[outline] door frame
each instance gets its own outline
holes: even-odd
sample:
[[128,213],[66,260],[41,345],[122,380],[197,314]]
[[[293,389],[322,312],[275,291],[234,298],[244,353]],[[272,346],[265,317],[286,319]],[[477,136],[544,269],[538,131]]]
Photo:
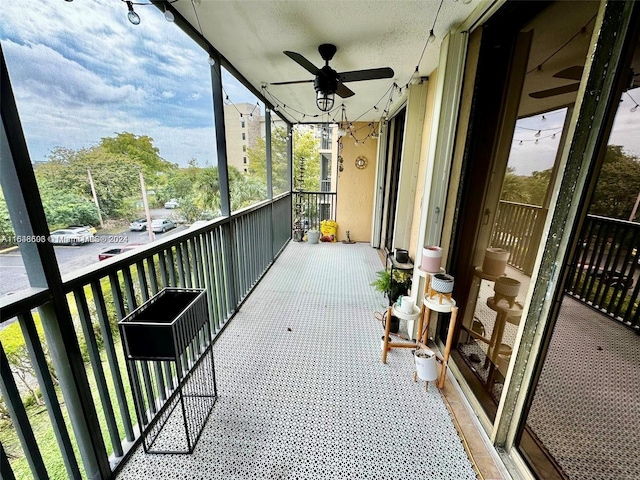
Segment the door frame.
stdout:
[[[572,122],[571,143],[562,159],[566,164],[557,193],[557,201],[545,227],[548,233],[543,255],[537,266],[537,276],[529,312],[539,312],[537,316],[529,315],[526,323],[532,327],[524,329],[521,345],[514,362],[514,376],[503,402],[504,421],[500,422],[495,434],[496,442],[524,457],[519,445],[525,431],[526,421],[549,347],[561,305],[568,273],[568,264],[577,247],[578,234],[583,225],[605,155],[607,145],[621,96],[628,81],[629,66],[640,37],[640,4],[631,1],[621,2],[603,2],[598,14],[595,30],[600,33],[593,41],[585,70],[589,74],[586,83],[580,88]],[[525,458],[526,465],[533,467]]]

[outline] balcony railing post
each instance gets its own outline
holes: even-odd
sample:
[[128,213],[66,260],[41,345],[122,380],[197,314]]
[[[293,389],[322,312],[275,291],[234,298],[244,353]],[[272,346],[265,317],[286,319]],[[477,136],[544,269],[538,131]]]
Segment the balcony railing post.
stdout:
[[211,69],[214,115],[215,121],[218,173],[221,207],[221,214],[224,216],[229,216],[231,211],[230,205],[228,168],[226,148],[226,139],[224,117],[224,107],[223,100],[225,96],[222,85],[220,59],[219,55],[212,51],[210,54],[215,61]]

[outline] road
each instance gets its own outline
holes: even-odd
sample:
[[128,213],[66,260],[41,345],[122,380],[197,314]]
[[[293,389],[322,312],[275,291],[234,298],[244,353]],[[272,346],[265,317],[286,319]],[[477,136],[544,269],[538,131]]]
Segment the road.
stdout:
[[[132,232],[128,230],[118,234],[105,235],[98,233],[99,242],[77,246],[55,245],[54,249],[60,270],[62,275],[70,273],[77,269],[99,262],[98,253],[115,247],[133,243],[140,244],[149,243],[149,236],[147,232]],[[16,249],[0,254],[0,296],[4,296],[29,287],[29,283],[23,261],[19,249]],[[172,235],[189,227],[183,226],[178,227],[165,233],[156,233],[156,240]]]

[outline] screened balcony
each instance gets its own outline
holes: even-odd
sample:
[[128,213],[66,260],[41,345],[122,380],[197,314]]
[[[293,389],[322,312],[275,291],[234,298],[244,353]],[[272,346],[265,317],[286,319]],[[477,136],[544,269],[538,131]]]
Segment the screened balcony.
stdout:
[[[413,382],[413,361],[408,349],[390,351],[386,366],[381,363],[380,336],[382,329],[372,313],[383,308],[384,299],[369,286],[382,266],[378,252],[365,244],[324,244],[290,243],[291,196],[286,195],[233,216],[118,257],[81,273],[63,278],[64,298],[75,320],[74,339],[87,345],[89,361],[83,364],[90,391],[90,409],[95,409],[99,429],[84,431],[94,446],[76,440],[87,425],[78,425],[81,415],[59,397],[57,370],[47,366],[47,354],[55,355],[55,346],[37,334],[35,325],[46,321],[53,294],[28,292],[3,306],[3,323],[17,319],[24,333],[43,397],[42,417],[48,415],[57,439],[55,452],[43,450],[42,422],[26,415],[21,397],[5,357],[2,363],[3,394],[15,423],[16,443],[2,446],[3,478],[25,478],[30,470],[35,478],[186,478],[417,478],[427,474],[433,478],[477,478],[473,465],[453,422],[474,425],[458,398],[452,378],[447,379],[448,402],[434,384],[425,390],[424,384]],[[210,315],[206,331],[212,341],[219,396],[193,453],[189,455],[145,454],[140,443],[140,428],[120,343],[114,324],[164,286],[206,288]],[[154,399],[142,414],[145,425],[173,394],[179,375],[163,362],[147,362],[134,388],[149,392]],[[471,442],[475,463],[498,479],[501,475],[477,430]],[[457,416],[451,417],[447,403],[459,406]]]

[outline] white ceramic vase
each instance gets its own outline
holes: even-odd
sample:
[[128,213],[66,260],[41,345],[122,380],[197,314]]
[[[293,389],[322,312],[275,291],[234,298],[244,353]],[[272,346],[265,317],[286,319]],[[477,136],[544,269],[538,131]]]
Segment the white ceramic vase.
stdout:
[[454,284],[454,279],[451,275],[438,273],[431,278],[431,289],[439,293],[446,294],[452,293]]
[[423,247],[423,251],[421,263],[421,269],[427,272],[431,273],[440,271],[441,262],[442,258],[442,248],[438,246]]
[[485,274],[495,276],[503,275],[505,271],[510,252],[507,250],[500,248],[495,248],[491,247],[486,249],[482,269]]
[[417,373],[419,380],[431,382],[435,381],[438,377],[435,352],[429,349],[421,349],[415,351],[414,355]]
[[505,297],[517,297],[521,284],[521,282],[515,279],[508,277],[498,277],[494,285],[494,289],[495,293],[501,295]]

